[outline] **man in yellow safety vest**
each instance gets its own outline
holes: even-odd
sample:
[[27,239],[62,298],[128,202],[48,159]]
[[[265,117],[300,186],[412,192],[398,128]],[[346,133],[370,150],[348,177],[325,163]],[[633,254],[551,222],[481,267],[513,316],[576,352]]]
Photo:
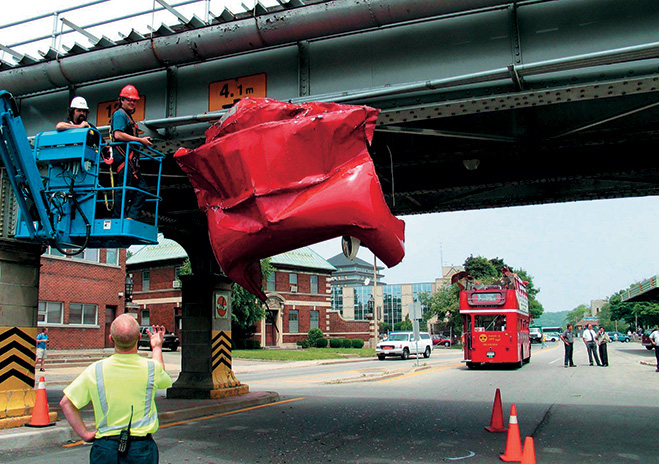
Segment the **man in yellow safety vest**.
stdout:
[[[90,464],[127,462],[159,463],[158,447],[152,437],[159,427],[155,399],[157,390],[170,387],[173,381],[165,369],[162,353],[162,346],[165,329],[161,326],[153,326],[153,331],[148,331],[153,354],[153,360],[137,355],[137,343],[140,335],[138,322],[130,315],[122,314],[112,322],[110,337],[115,346],[115,355],[93,363],[65,389],[60,405],[67,420],[84,441],[93,443],[90,453]],[[89,431],[81,418],[80,409],[91,401],[93,405],[96,430]]]

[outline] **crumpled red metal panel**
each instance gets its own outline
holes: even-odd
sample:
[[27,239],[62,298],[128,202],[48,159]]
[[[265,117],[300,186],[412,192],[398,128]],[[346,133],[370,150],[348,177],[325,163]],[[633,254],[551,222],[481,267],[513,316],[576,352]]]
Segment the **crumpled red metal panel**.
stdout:
[[261,259],[343,235],[356,237],[390,268],[404,258],[404,222],[393,216],[385,202],[373,162],[367,150],[373,136],[378,110],[369,107],[324,103],[291,104],[269,99],[243,99],[206,132],[206,143],[195,150],[180,148],[174,156],[194,186],[199,206],[207,215],[211,245],[218,262],[227,276],[261,299],[265,300],[259,263]]

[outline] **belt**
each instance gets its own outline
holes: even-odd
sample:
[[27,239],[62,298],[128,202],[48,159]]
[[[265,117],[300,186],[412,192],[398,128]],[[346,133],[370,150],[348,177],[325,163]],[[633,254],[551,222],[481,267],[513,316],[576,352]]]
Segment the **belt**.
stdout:
[[[130,441],[137,441],[152,440],[152,434],[148,434],[145,436],[137,436],[131,435],[130,437]],[[96,439],[97,440],[109,440],[118,442],[119,440],[119,435],[115,435],[111,436],[107,436]]]

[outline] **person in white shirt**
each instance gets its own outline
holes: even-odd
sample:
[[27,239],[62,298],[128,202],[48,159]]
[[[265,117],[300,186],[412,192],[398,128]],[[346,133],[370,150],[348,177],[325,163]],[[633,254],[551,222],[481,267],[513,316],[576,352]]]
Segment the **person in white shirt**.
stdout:
[[588,324],[587,329],[583,332],[582,337],[587,349],[589,358],[589,365],[593,367],[593,356],[595,360],[598,367],[602,365],[598,356],[596,342],[597,338],[597,334],[593,328],[592,324]]
[[651,333],[650,338],[651,341],[655,351],[655,355],[657,362],[656,372],[659,372],[659,327],[655,327],[653,332]]

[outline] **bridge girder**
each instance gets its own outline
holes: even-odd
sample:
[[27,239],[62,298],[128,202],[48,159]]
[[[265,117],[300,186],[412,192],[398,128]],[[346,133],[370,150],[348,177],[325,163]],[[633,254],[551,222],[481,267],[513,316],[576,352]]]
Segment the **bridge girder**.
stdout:
[[[79,67],[75,79],[60,84],[54,80],[38,94],[23,96],[21,104],[29,133],[51,128],[63,112],[72,93],[84,95],[92,105],[92,118],[100,112],[99,104],[115,98],[120,87],[131,82],[146,96],[145,129],[159,137],[158,147],[171,154],[179,145],[196,146],[203,141],[203,130],[224,112],[209,107],[209,84],[264,72],[269,97],[296,102],[312,100],[338,101],[381,108],[372,154],[390,207],[396,215],[602,198],[659,194],[659,174],[650,149],[656,145],[659,119],[659,5],[653,0],[626,1],[580,0],[509,2],[437,2],[430,0],[355,3],[337,0],[260,16],[249,24],[267,28],[271,38],[244,48],[228,49],[237,44],[211,45],[212,40],[242,40],[247,37],[231,30],[246,30],[248,19],[176,34],[161,39],[171,57],[143,70],[123,68],[122,56],[136,67],[135,50],[149,44],[129,45],[62,58],[60,67],[67,70],[67,60]],[[196,215],[194,195],[176,164],[170,158],[164,166],[162,226],[203,225],[203,218],[185,219]],[[0,87],[11,83],[38,68],[24,67],[0,72]],[[91,64],[107,59],[111,52],[116,76],[100,76]],[[380,10],[395,3],[396,9],[373,21],[361,13],[365,3]],[[319,10],[329,5],[345,8],[328,22],[320,26]],[[354,19],[346,23],[339,22],[353,12]],[[190,40],[197,34],[200,42]]]

